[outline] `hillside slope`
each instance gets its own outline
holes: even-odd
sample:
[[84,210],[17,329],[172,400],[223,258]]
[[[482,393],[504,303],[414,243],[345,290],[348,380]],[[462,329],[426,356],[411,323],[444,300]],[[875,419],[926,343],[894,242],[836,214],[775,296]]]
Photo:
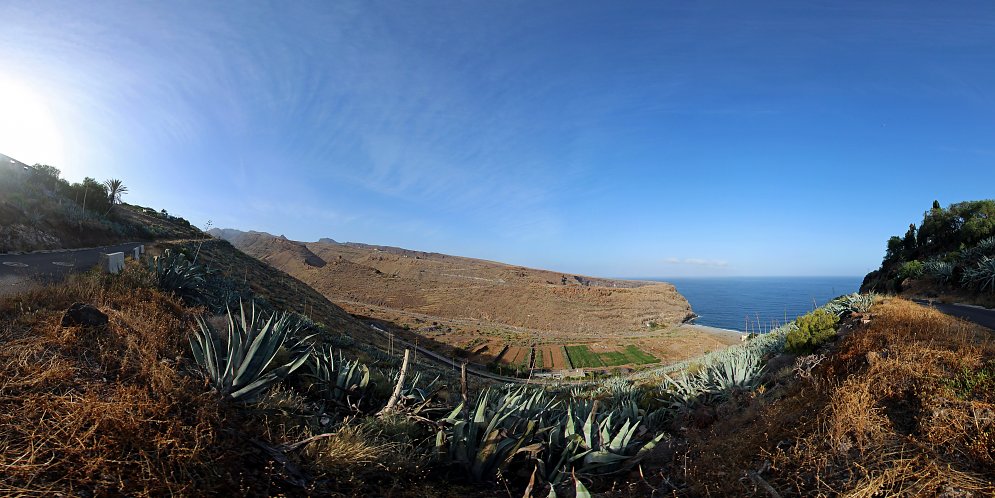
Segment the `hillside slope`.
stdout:
[[236,235],[218,230],[210,233],[228,239],[238,248],[299,278],[333,300],[361,304],[438,317],[493,322],[516,327],[539,330],[558,336],[592,333],[619,333],[645,330],[650,323],[662,326],[682,323],[693,316],[688,302],[671,284],[595,278],[534,269],[469,258],[360,244],[299,243],[256,232]]
[[104,185],[89,177],[81,183],[72,184],[60,178],[58,169],[46,166],[33,168],[0,153],[0,253],[101,246],[124,242],[203,237],[203,233],[184,219],[146,208],[124,204],[111,205]]

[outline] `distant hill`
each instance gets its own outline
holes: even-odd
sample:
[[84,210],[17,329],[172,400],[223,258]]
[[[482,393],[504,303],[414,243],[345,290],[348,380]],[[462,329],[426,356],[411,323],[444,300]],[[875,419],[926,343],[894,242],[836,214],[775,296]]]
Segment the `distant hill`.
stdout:
[[269,234],[229,230],[211,230],[212,235],[224,238],[240,249],[300,278],[331,298],[443,317],[480,319],[518,327],[543,329],[568,334],[595,327],[615,331],[642,330],[651,322],[661,325],[682,323],[692,316],[689,304],[669,283],[598,278],[529,268],[470,258],[359,243],[305,243],[281,240]]
[[95,179],[87,178],[81,183],[71,183],[61,178],[59,170],[50,166],[30,166],[0,153],[0,253],[39,250],[101,246],[128,241],[149,241],[165,239],[200,238],[205,235],[186,220],[161,211],[125,204],[111,205],[106,187]]

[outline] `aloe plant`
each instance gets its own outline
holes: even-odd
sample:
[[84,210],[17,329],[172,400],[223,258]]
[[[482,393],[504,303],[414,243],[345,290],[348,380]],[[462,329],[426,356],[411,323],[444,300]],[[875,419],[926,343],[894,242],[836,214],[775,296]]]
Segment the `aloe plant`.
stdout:
[[[268,388],[279,382],[304,364],[310,356],[311,348],[307,343],[310,338],[299,339],[295,337],[298,327],[297,322],[285,313],[271,315],[265,319],[257,313],[253,302],[251,311],[247,316],[245,307],[240,303],[240,314],[236,318],[228,311],[228,324],[226,337],[224,341],[203,318],[198,317],[199,326],[190,337],[191,349],[195,360],[204,370],[213,388],[224,397],[240,401],[253,401]],[[289,358],[273,366],[274,360],[282,350],[289,350]]]
[[[867,311],[873,303],[876,296],[872,293],[868,294],[853,293],[848,295],[841,296],[832,300],[823,307],[823,309],[841,318],[856,312],[862,313]],[[924,264],[924,273],[929,273],[930,268],[937,266],[939,262],[931,261]]]

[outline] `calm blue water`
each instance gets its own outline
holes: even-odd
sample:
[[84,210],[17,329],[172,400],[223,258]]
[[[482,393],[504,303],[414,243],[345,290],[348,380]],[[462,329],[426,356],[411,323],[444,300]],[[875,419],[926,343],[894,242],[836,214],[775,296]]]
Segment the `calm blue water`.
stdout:
[[837,296],[858,291],[862,277],[724,277],[720,278],[654,278],[649,280],[665,281],[674,284],[679,292],[687,298],[694,312],[701,316],[694,322],[698,324],[741,331],[745,331],[748,316],[751,331],[757,328],[758,314],[761,328],[770,328],[774,322],[782,324],[810,311],[816,306],[820,306]]

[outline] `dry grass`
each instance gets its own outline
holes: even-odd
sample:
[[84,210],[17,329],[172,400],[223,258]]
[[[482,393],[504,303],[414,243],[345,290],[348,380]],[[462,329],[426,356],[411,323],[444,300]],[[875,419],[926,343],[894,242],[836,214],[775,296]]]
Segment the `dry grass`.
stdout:
[[[253,468],[250,461],[237,461],[247,450],[226,428],[227,410],[208,394],[199,376],[189,375],[184,366],[185,338],[193,317],[171,298],[148,288],[132,288],[125,278],[112,279],[91,273],[72,277],[62,285],[48,287],[0,300],[0,411],[0,494],[13,495],[89,494],[96,495],[121,494],[147,496],[170,494],[204,494],[235,489],[265,480],[265,476],[247,477],[239,474]],[[100,328],[60,327],[61,313],[74,301],[92,303],[109,316],[109,325]]]
[[[354,421],[335,428],[334,435],[292,451],[285,446],[334,428],[335,417],[315,417],[314,406],[292,389],[276,388],[259,404],[248,406],[225,404],[213,394],[188,355],[187,335],[194,325],[194,312],[178,301],[149,287],[146,274],[132,264],[120,278],[91,273],[72,276],[65,282],[0,299],[0,423],[0,495],[29,496],[75,495],[94,496],[232,495],[241,496],[298,495],[343,496],[454,496],[436,480],[427,479],[430,434],[411,421],[370,419]],[[62,313],[74,302],[91,303],[110,317],[104,327],[61,327]]]
[[871,323],[859,327],[842,339],[826,363],[816,369],[814,381],[797,381],[778,393],[739,403],[716,423],[690,431],[687,452],[674,461],[686,458],[690,494],[761,495],[766,493],[746,476],[748,471],[756,471],[783,495],[906,496],[950,496],[989,495],[995,492],[995,405],[985,389],[977,389],[965,397],[952,387],[960,375],[985,379],[981,373],[995,356],[992,332],[903,300],[894,299],[875,306]]

